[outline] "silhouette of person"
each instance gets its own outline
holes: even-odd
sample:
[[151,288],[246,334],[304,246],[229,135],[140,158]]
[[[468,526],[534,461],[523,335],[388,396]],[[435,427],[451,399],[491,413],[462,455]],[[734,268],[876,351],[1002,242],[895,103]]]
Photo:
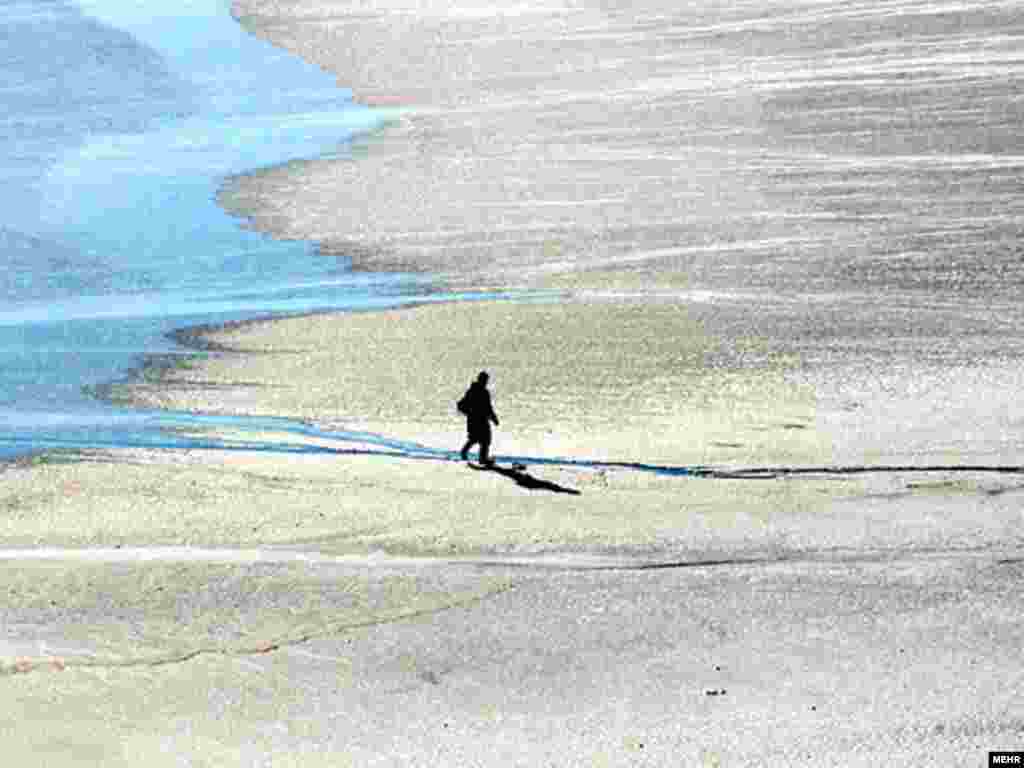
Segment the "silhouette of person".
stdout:
[[487,389],[489,375],[485,372],[481,372],[458,403],[458,409],[466,416],[468,439],[461,451],[462,460],[468,460],[468,452],[474,444],[478,444],[480,462],[487,465],[494,463],[489,454],[492,438],[491,423],[497,426],[499,421],[493,409],[490,393]]

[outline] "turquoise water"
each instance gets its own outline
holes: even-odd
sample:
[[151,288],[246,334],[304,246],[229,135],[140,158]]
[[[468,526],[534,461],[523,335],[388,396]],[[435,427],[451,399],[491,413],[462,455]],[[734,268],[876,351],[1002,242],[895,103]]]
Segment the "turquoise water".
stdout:
[[167,440],[165,416],[113,407],[90,394],[98,386],[122,378],[148,354],[181,351],[166,335],[181,326],[287,313],[397,305],[422,295],[424,284],[408,275],[354,274],[344,259],[321,257],[310,243],[276,241],[246,229],[216,205],[216,191],[226,177],[294,159],[344,152],[351,136],[381,127],[392,115],[353,104],[350,93],[323,72],[248,35],[230,17],[226,1],[194,0],[165,5],[117,0],[85,0],[79,3],[36,0],[1,4],[0,93],[7,109],[0,127],[0,420],[0,457],[61,445],[148,444]]

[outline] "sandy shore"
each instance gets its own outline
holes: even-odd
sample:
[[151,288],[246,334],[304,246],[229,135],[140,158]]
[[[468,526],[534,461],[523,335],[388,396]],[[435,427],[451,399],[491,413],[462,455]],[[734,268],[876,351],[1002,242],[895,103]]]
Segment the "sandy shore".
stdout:
[[[991,432],[952,462],[946,433],[929,430],[870,457],[877,467],[941,461],[949,471],[834,473],[858,436],[877,447],[899,425],[865,418],[900,411],[898,399],[847,412],[833,409],[778,356],[767,366],[760,342],[724,346],[689,304],[616,302],[437,304],[393,312],[270,322],[213,334],[219,344],[244,346],[135,389],[145,403],[231,414],[273,414],[313,420],[325,430],[317,439],[271,429],[238,431],[245,439],[364,451],[351,455],[192,451],[121,451],[74,462],[8,468],[0,497],[6,596],[1,680],[9,703],[0,723],[10,753],[29,761],[45,753],[50,765],[104,764],[283,765],[806,765],[836,758],[853,765],[914,764],[939,753],[947,765],[980,765],[988,749],[1019,747],[1024,730],[1020,580],[1023,485],[1020,472],[965,471],[968,461],[997,467],[1014,457]],[[445,455],[405,456],[400,446],[457,449],[462,437],[451,403],[480,359],[495,375],[498,456],[527,456],[522,470],[500,459],[497,471],[479,471]],[[819,467],[819,473],[738,478],[660,475],[634,468],[543,464],[554,456],[721,469]],[[674,329],[670,351],[649,334],[651,326]],[[586,328],[618,336],[588,350]],[[553,318],[577,333],[548,334]],[[373,434],[396,440],[400,450],[379,445]]]
[[[230,181],[221,202],[262,231],[317,241],[363,268],[400,268],[438,275],[438,285],[546,291],[529,299],[427,304],[400,310],[253,323],[204,333],[217,352],[117,388],[137,405],[211,414],[288,417],[319,428],[315,437],[271,426],[220,428],[219,435],[263,442],[271,451],[114,451],[5,467],[0,495],[0,562],[6,599],[0,643],[1,735],[21,763],[56,765],[788,765],[984,765],[985,751],[1024,745],[1021,578],[1024,430],[1017,397],[1024,383],[1016,303],[966,267],[962,295],[899,281],[875,291],[875,253],[852,269],[834,270],[836,244],[850,234],[849,211],[823,211],[778,175],[809,173],[821,157],[775,143],[782,107],[757,90],[804,72],[813,44],[752,80],[741,59],[709,43],[717,31],[743,29],[742,9],[700,23],[670,4],[539,3],[496,11],[490,3],[244,2],[234,12],[250,30],[331,70],[365,101],[396,106],[394,124],[337,158],[294,164]],[[496,472],[468,466],[453,456],[465,437],[453,404],[479,369],[490,371],[498,416]],[[315,445],[338,453],[275,453],[284,444]],[[678,76],[713,51],[704,80]],[[893,226],[865,217],[864,243]],[[824,130],[801,150],[827,148]]]

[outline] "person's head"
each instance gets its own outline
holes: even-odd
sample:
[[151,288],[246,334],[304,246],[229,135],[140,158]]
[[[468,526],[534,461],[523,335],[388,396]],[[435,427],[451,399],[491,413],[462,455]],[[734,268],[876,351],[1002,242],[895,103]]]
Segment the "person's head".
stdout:
[[481,371],[478,375],[476,382],[482,386],[486,386],[489,380],[489,376],[487,372]]

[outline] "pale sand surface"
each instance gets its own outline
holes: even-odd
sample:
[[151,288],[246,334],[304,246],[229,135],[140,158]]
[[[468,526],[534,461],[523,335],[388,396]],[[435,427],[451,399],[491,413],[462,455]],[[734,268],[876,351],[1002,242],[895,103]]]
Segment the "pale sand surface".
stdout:
[[562,301],[557,303],[485,302],[431,305],[393,312],[299,318],[221,332],[210,338],[218,344],[260,351],[255,355],[222,355],[193,370],[172,370],[152,388],[133,387],[132,396],[144,404],[214,413],[274,414],[384,434],[457,450],[464,428],[453,405],[480,369],[489,370],[499,415],[506,423],[496,447],[499,452],[686,464],[727,457],[751,460],[771,456],[783,461],[813,462],[829,451],[814,428],[815,406],[813,390],[784,380],[784,366],[756,335],[729,340],[724,329],[706,326],[719,314],[715,307],[695,308],[681,301]]
[[[220,451],[127,451],[5,470],[2,496],[5,585],[3,680],[11,704],[0,727],[12,754],[50,764],[165,765],[809,765],[841,756],[845,765],[912,764],[939,753],[947,765],[979,765],[987,749],[1015,747],[1023,737],[1020,574],[1023,489],[1020,473],[892,472],[743,479],[663,476],[621,467],[527,465],[536,487],[444,457],[406,458],[378,445],[264,429],[240,437],[365,450],[364,455],[293,455]],[[462,437],[452,406],[476,360],[496,341],[497,452],[739,467],[834,466],[835,418],[808,383],[794,382],[785,356],[765,355],[756,337],[731,349],[676,303],[526,304],[487,302],[257,324],[212,335],[249,353],[222,352],[135,388],[144,403],[225,413],[290,415],[337,429],[366,430],[436,448],[457,448]],[[950,459],[943,432],[932,431],[928,450],[879,452],[875,461]],[[1004,442],[979,437],[967,459],[1006,459]],[[858,409],[854,436],[899,428]],[[601,379],[604,356],[629,349],[631,363]],[[618,342],[587,351],[588,330],[612,333]],[[649,334],[650,324],[673,329],[671,351]],[[618,425],[612,415],[626,394],[637,404]],[[543,333],[556,318],[563,332]]]
[[392,125],[355,143],[337,157],[295,163],[237,179],[221,195],[221,203],[262,231],[316,241],[362,266],[421,270],[469,283],[654,288],[704,284],[735,291],[742,285],[808,292],[901,287],[991,298],[1013,297],[1019,276],[1021,114],[1012,82],[1020,76],[1021,15],[1014,2],[968,2],[938,9],[925,2],[824,1],[809,3],[679,3],[672,0],[547,0],[509,5],[488,0],[374,0],[236,0],[232,10],[246,28],[333,73],[363,101],[395,107]]
[[[459,765],[813,765],[916,765],[927,757],[946,765],[983,766],[985,749],[1018,747],[1022,735],[1019,599],[1020,562],[998,563],[983,555],[821,564],[794,562],[748,567],[630,571],[456,569],[417,578],[425,592],[433,585],[475,590],[502,577],[515,585],[484,599],[413,617],[366,624],[353,600],[389,577],[368,569],[348,574],[338,568],[284,579],[291,599],[306,586],[322,596],[316,613],[348,619],[351,627],[268,652],[231,653],[214,648],[185,660],[160,664],[80,666],[71,661],[1,678],[8,704],[0,716],[6,754],[18,764],[75,765]],[[34,621],[51,628],[86,622],[112,636],[125,632],[132,605],[147,602],[138,588],[109,591],[113,577],[104,569],[102,597],[88,611],[59,621],[42,606],[19,605],[10,612],[24,626]],[[246,629],[272,622],[274,598],[256,590],[272,580],[256,568],[235,568],[210,581],[222,589],[216,597],[262,609]],[[177,604],[183,617],[196,615],[194,606]],[[183,619],[179,636],[193,631]]]
[[[701,22],[671,3],[553,2],[495,8],[493,2],[242,2],[235,11],[249,28],[333,71],[365,100],[401,106],[388,130],[358,142],[350,156],[293,165],[232,181],[221,200],[262,230],[317,241],[363,266],[426,270],[458,285],[568,289],[559,301],[438,304],[391,312],[300,318],[223,330],[211,338],[248,354],[218,353],[120,392],[145,405],[223,414],[285,416],[306,420],[340,436],[243,431],[241,437],[363,451],[347,455],[195,451],[117,451],[87,455],[81,462],[7,466],[0,489],[0,566],[5,602],[0,650],[0,734],[16,765],[659,765],[983,765],[986,750],[1024,745],[1022,475],[962,468],[1019,466],[1024,454],[1018,300],[993,291],[966,298],[991,271],[965,272],[963,301],[938,292],[847,290],[851,272],[831,270],[832,248],[853,230],[849,210],[827,211],[795,181],[822,164],[827,130],[775,152],[785,110],[764,95],[818,66],[818,44],[791,38],[792,55],[752,78],[749,59],[713,41],[749,27],[753,6],[740,4]],[[453,403],[480,368],[493,373],[497,455],[527,457],[519,473],[480,472],[442,455],[416,458],[339,434],[360,430],[439,450],[457,450],[464,438]],[[632,468],[541,464],[553,457],[723,469],[948,466],[949,472],[816,473],[756,479],[657,475]],[[912,219],[950,223],[973,189],[965,182],[956,195],[904,199]],[[866,253],[900,227],[869,214],[859,223]],[[903,158],[890,171],[931,177],[928,162]],[[886,103],[865,115],[869,123],[917,107]],[[851,4],[850,19],[877,19],[870,4]],[[878,126],[869,124],[846,149],[860,151]],[[690,81],[700,56],[710,77]]]

